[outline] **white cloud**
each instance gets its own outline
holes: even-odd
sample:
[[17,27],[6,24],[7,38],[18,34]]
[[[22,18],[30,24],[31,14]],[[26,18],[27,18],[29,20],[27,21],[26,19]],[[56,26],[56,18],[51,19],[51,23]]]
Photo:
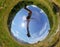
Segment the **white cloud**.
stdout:
[[26,16],[24,16],[22,18],[24,22],[26,20]]
[[45,12],[41,9],[40,13],[44,13]]
[[44,31],[46,30],[47,24],[46,22],[45,25],[43,29],[41,30],[39,34],[41,35],[43,32]]
[[37,8],[38,7],[34,5],[30,5],[32,6]]
[[19,36],[19,32],[17,31],[15,31],[16,38],[17,37]]
[[44,40],[47,36],[47,35],[50,33],[46,30],[44,34],[40,37],[40,41]]
[[12,28],[11,30],[13,35],[16,37],[17,35],[16,30],[15,32]]
[[16,22],[12,21],[12,25],[15,25],[15,23]]
[[28,5],[27,8],[29,7]]

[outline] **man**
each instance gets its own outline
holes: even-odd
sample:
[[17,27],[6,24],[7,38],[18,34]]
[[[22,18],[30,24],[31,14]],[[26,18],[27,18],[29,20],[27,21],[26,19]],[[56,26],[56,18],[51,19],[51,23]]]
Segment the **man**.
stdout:
[[30,37],[31,36],[29,32],[29,23],[31,18],[32,12],[32,11],[27,8],[25,4],[24,10],[25,9],[29,12],[27,18],[26,16],[27,22],[27,36]]

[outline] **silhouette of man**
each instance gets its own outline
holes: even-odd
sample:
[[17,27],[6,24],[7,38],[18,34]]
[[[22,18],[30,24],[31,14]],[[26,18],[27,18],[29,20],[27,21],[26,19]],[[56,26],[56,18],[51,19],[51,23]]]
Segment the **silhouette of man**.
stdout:
[[29,23],[31,18],[32,12],[32,11],[27,8],[25,4],[24,10],[25,9],[29,12],[27,18],[26,16],[27,24],[27,36],[30,37],[31,36],[29,32]]

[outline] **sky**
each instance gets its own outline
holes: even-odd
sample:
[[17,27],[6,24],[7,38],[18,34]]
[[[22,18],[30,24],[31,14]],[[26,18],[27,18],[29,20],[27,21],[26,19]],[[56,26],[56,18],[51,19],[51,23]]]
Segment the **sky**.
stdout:
[[49,33],[50,27],[49,20],[47,16],[44,11],[40,8],[34,5],[30,5],[26,7],[32,11],[32,14],[29,25],[29,29],[31,37],[29,37],[25,34],[27,34],[27,26],[26,28],[27,24],[26,26],[27,23],[26,18],[28,15],[28,11],[23,8],[19,10],[16,14],[16,15],[12,21],[11,28],[11,32],[14,36],[15,37],[19,40],[21,41],[22,40],[24,42],[28,42],[26,43],[33,44],[39,42],[37,41],[42,41],[46,38]]

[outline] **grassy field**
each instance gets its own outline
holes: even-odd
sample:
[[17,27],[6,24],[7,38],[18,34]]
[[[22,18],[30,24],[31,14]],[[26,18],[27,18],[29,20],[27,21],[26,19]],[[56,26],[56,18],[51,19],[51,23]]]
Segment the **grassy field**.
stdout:
[[[58,15],[54,14],[52,7],[53,8],[51,4],[49,4],[51,3],[47,1],[49,0],[44,1],[46,0],[37,0],[39,1],[35,0],[31,0],[29,1],[33,1],[35,5],[36,5],[43,9],[48,16],[50,22],[51,28],[50,32],[47,38],[48,39],[46,39],[43,41],[36,44],[31,45],[27,44],[29,45],[25,44],[21,44],[16,41],[11,35],[9,31],[7,23],[9,14],[15,5],[20,1],[22,0],[2,0],[4,1],[0,0],[0,47],[47,47],[55,43],[55,42],[59,37],[58,36],[60,35],[55,35],[55,38],[54,35],[52,38],[51,36],[56,32],[56,31],[58,24],[57,16]],[[50,38],[50,36],[51,37],[51,41]],[[50,40],[50,41],[49,42],[49,40]],[[60,42],[59,41],[59,43],[60,43]],[[58,43],[58,45],[59,45],[59,44]]]
[[60,0],[51,0],[56,3],[54,4],[57,4],[60,8]]

